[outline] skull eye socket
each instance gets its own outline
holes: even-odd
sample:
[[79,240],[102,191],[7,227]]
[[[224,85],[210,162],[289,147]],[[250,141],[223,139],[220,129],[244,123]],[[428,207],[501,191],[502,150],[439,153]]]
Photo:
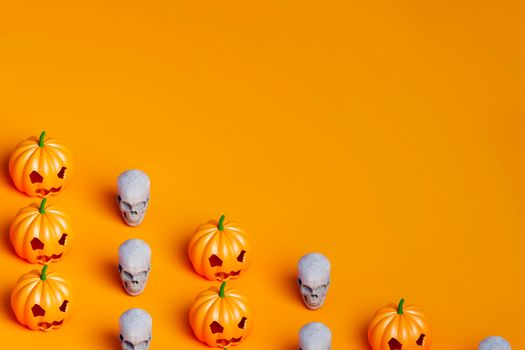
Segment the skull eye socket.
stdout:
[[32,184],[38,183],[42,183],[44,178],[43,177],[42,175],[37,172],[38,171],[33,170],[30,174],[29,177]]
[[243,329],[245,328],[245,325],[247,318],[245,317],[244,316],[238,324],[238,328]]
[[210,265],[211,267],[222,266],[223,262],[217,255],[213,254],[214,255],[211,255],[209,259]]
[[402,349],[402,345],[397,339],[393,338],[391,338],[388,343],[389,347],[390,350],[400,350]]
[[120,334],[119,336],[121,343],[123,339],[123,338],[122,334]]
[[122,272],[122,267],[119,263],[118,270],[119,268],[119,272]]
[[57,175],[58,178],[63,179],[65,175],[65,172],[67,168],[66,167],[62,167],[58,174]]
[[244,262],[244,259],[246,252],[245,250],[242,250],[238,256],[237,259],[238,262]]
[[120,203],[121,207],[125,210],[130,211],[132,211],[133,208],[132,205],[126,202],[121,200]]
[[37,250],[45,248],[44,247],[44,243],[36,237],[30,241],[30,244],[33,250]]
[[298,282],[299,286],[302,286],[302,281],[299,277],[298,279]]
[[65,312],[67,311],[68,303],[69,303],[68,300],[64,300],[64,301],[60,307],[59,309],[61,312]]
[[425,334],[421,334],[417,340],[416,343],[419,346],[423,346],[424,342]]
[[224,327],[220,325],[217,321],[213,321],[210,325],[210,329],[213,335],[214,334],[219,333],[223,333],[224,329]]
[[32,313],[34,317],[43,316],[45,316],[45,311],[40,305],[36,304],[31,308]]

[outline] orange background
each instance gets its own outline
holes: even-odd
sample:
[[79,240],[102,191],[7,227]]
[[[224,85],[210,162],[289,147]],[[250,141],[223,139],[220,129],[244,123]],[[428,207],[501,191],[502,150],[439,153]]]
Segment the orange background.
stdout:
[[[298,331],[305,322],[322,321],[334,331],[333,349],[368,349],[365,329],[375,310],[403,296],[426,312],[434,324],[434,349],[474,350],[482,337],[497,334],[508,338],[515,349],[524,349],[525,277],[525,163],[523,158],[525,141],[524,1],[360,1],[94,1],[4,1],[0,6],[0,161],[0,209],[1,245],[0,324],[4,348],[32,349],[118,349],[118,316],[129,307],[142,307],[151,313],[155,322],[152,349],[206,349],[195,340],[187,323],[188,309],[196,294],[212,284],[193,273],[186,254],[187,243],[196,226],[223,213],[248,229],[255,252],[252,266],[245,276],[232,283],[251,299],[255,315],[253,332],[240,349],[296,349]],[[7,174],[7,160],[16,143],[43,130],[67,143],[74,154],[76,167],[70,187],[52,200],[70,213],[77,238],[70,255],[50,268],[68,275],[76,291],[76,313],[67,325],[52,333],[30,332],[15,322],[8,299],[17,278],[34,267],[16,257],[8,239],[8,225],[18,210],[33,201],[15,190]],[[325,307],[312,313],[302,306],[295,283],[297,259],[306,252],[321,251],[333,261],[332,284]],[[123,225],[115,200],[116,176],[128,167],[146,170],[152,178],[151,204],[144,223],[135,229]],[[116,253],[119,243],[134,236],[148,241],[154,253],[151,279],[144,294],[135,298],[125,295],[118,280]]]

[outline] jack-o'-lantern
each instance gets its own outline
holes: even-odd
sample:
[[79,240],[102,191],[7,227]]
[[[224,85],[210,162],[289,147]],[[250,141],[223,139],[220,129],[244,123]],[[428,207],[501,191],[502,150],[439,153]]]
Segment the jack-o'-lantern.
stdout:
[[51,262],[58,261],[69,252],[71,244],[71,225],[69,216],[54,204],[46,205],[47,198],[43,198],[40,205],[33,203],[28,206],[21,209],[17,214],[10,228],[10,239],[17,254],[32,263],[36,263],[45,264]]
[[47,331],[61,327],[69,318],[71,314],[70,304],[72,297],[70,286],[66,279],[54,272],[47,273],[48,266],[44,265],[41,272],[34,270],[22,276],[18,281],[11,295],[11,305],[18,321],[32,330],[36,330]]
[[250,308],[244,296],[234,289],[226,288],[226,282],[222,282],[220,288],[213,287],[200,293],[196,298],[190,310],[189,317],[191,326],[197,339],[211,347],[225,348],[228,346],[235,346],[242,342],[247,335],[251,327],[252,322]]
[[70,151],[57,139],[50,138],[46,138],[46,133],[42,132],[39,138],[33,136],[19,143],[11,155],[9,162],[9,171],[16,188],[30,196],[42,198],[59,193],[67,183],[69,179],[72,165],[72,159]]
[[251,258],[251,250],[246,237],[245,231],[234,223],[224,223],[225,216],[223,214],[218,223],[213,221],[199,226],[190,241],[188,249],[189,258],[196,272],[210,280],[224,281],[237,278],[248,268]]
[[368,336],[369,342],[373,350],[426,350],[430,349],[431,343],[431,329],[429,321],[425,315],[417,309],[411,306],[404,306],[404,298],[397,304],[391,304],[377,311],[368,328]]

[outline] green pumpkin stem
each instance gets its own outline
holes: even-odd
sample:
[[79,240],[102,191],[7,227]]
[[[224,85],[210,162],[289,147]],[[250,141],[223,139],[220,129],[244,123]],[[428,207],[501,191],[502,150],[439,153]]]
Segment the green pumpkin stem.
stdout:
[[219,296],[220,298],[224,298],[225,296],[225,292],[226,282],[222,282],[222,283],[220,287]]
[[397,313],[401,315],[402,314],[404,313],[403,309],[403,305],[405,301],[405,300],[403,297],[398,304]]
[[47,198],[43,198],[40,205],[39,210],[40,214],[42,214],[42,215],[46,213],[45,208],[47,200]]
[[40,278],[42,281],[46,281],[47,277],[47,273],[48,265],[44,265],[41,272]]
[[220,218],[218,225],[218,229],[219,231],[223,231],[224,229],[224,223],[225,215],[222,215]]
[[44,147],[44,140],[46,133],[45,131],[42,131],[41,135],[40,135],[38,144],[40,148]]

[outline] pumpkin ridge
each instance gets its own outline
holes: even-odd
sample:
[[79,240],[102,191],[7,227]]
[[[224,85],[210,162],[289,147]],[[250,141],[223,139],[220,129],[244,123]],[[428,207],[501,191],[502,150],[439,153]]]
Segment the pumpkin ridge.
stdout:
[[[213,305],[214,301],[214,295],[199,295],[196,300],[197,303],[197,301],[200,303],[196,304],[194,303],[192,310],[196,310],[193,312],[198,313],[199,313],[201,308],[206,305],[211,304]],[[206,299],[201,301],[201,299],[204,299],[205,297]]]
[[[30,311],[32,306],[31,304],[40,304],[41,286],[39,280],[40,282],[39,276],[38,279],[34,284],[34,288],[28,291],[27,295],[25,300],[24,307],[25,312],[24,317],[25,320],[31,320],[33,316]],[[24,322],[25,325],[28,325],[29,322]]]
[[206,264],[210,255],[213,254],[220,254],[220,252],[218,252],[218,244],[219,246],[218,240],[221,238],[217,238],[217,234],[213,234],[206,242],[202,242],[204,246],[202,250],[203,252],[201,259],[201,263],[202,262],[201,266],[204,271],[204,276],[208,277],[206,272],[208,268]]
[[63,157],[66,156],[56,148],[48,144],[46,144],[46,146],[43,150],[46,154],[48,162],[52,164],[53,165],[52,170],[53,168],[53,172],[58,173],[58,172],[61,168],[63,163],[66,163],[67,157]]
[[410,333],[410,337],[413,338],[417,339],[420,333],[421,335],[422,331],[422,330],[417,323],[415,323],[414,319],[408,315],[405,317],[405,321],[408,325],[407,328],[409,329]]
[[50,228],[50,236],[54,236],[49,238],[53,240],[53,242],[54,242],[59,240],[64,230],[64,228],[57,219],[55,214],[54,214],[48,210],[46,211],[45,217],[47,221],[48,221],[46,226]]
[[31,171],[33,171],[36,162],[35,160],[37,153],[37,149],[33,149],[31,153],[29,154],[27,158],[24,159],[24,165],[22,168],[22,178],[17,180],[20,181],[21,179],[22,183],[29,175]]
[[387,323],[383,331],[383,335],[381,339],[381,343],[379,344],[388,344],[389,338],[392,338],[392,331],[394,320],[395,319],[391,319],[390,322]]
[[395,311],[391,312],[389,310],[389,313],[380,318],[379,317],[380,314],[378,313],[371,322],[370,324],[370,328],[378,328],[380,324],[387,320],[388,319],[390,319],[396,315]]
[[21,146],[21,144],[19,144],[16,148],[14,155],[13,153],[14,158],[12,157],[11,156],[10,166],[12,162],[13,165],[14,164],[21,160],[20,157],[25,157],[24,161],[27,162],[27,160],[31,157],[32,157],[36,150],[34,145],[33,143]]

